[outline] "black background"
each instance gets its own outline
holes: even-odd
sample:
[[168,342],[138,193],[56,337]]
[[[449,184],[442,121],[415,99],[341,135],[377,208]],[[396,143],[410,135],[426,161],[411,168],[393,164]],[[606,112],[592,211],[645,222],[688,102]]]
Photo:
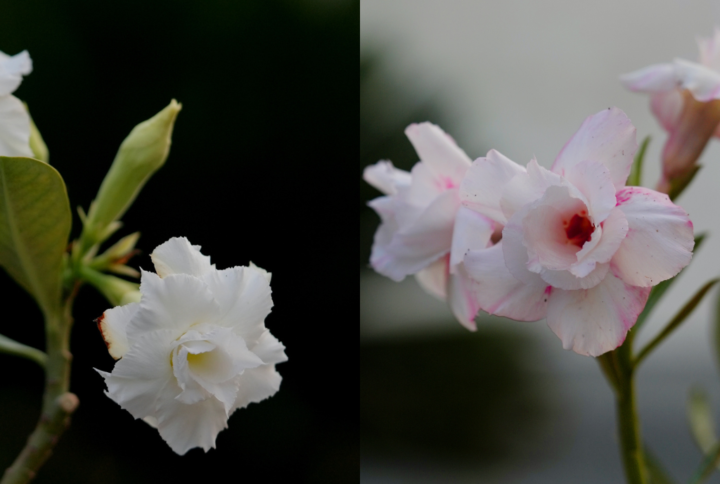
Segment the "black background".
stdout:
[[[140,229],[139,254],[130,265],[152,269],[148,253],[171,236],[186,236],[221,268],[253,262],[273,273],[272,287],[275,306],[265,324],[286,347],[289,361],[277,367],[284,379],[280,391],[270,399],[236,412],[210,452],[194,449],[181,458],[173,453],[153,428],[133,418],[103,394],[104,383],[93,367],[109,371],[114,365],[92,321],[109,306],[91,287],[83,287],[77,301],[71,347],[74,357],[71,388],[82,402],[71,424],[35,481],[72,483],[229,482],[353,482],[358,480],[358,403],[356,221],[346,214],[356,181],[358,98],[359,2],[350,0],[174,1],[125,1],[121,2],[1,0],[0,50],[12,55],[27,48],[35,66],[14,95],[26,102],[50,150],[50,162],[64,176],[72,207],[88,207],[122,140],[136,124],[150,117],[175,98],[184,105],[177,119],[170,155],[165,165],[150,181],[123,219],[125,225],[112,240]],[[0,468],[9,466],[39,417],[42,372],[29,361],[0,354]],[[40,348],[44,347],[41,316],[31,299],[3,273],[0,277],[0,333]],[[74,213],[72,237],[79,235],[79,220]]]

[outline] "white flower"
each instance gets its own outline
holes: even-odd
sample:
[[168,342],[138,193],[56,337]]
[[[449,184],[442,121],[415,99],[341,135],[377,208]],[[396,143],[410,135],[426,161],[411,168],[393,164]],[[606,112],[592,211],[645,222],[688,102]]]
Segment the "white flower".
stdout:
[[111,355],[119,360],[110,374],[98,370],[107,384],[107,395],[134,416],[157,428],[161,436],[175,452],[181,455],[194,447],[202,447],[205,451],[214,446],[217,434],[226,427],[228,418],[235,410],[270,397],[279,389],[281,378],[274,368],[276,364],[287,360],[283,345],[265,328],[264,321],[272,306],[269,273],[253,265],[219,270],[185,238],[173,238],[156,248],[151,256],[158,274],[143,271],[140,289],[141,301],[106,310],[98,323]]
[[13,56],[0,52],[0,156],[18,156],[33,157],[29,144],[30,134],[30,119],[27,111],[21,101],[12,95],[21,83],[23,75],[29,74],[32,70],[32,62],[27,51],[23,51]]

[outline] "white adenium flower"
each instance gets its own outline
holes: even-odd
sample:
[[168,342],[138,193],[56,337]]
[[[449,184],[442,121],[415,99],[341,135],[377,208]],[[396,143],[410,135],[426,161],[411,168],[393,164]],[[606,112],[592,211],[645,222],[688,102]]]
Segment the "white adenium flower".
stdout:
[[479,308],[470,287],[471,283],[462,264],[463,255],[471,248],[486,248],[496,227],[489,218],[460,206],[458,187],[471,163],[470,159],[443,130],[431,123],[411,124],[405,132],[421,159],[412,169],[411,173],[397,169],[387,160],[365,168],[364,179],[386,195],[368,203],[380,216],[382,222],[375,235],[370,262],[375,271],[399,282],[413,273],[424,290],[448,302],[456,318],[471,331],[476,328],[474,318]]
[[157,274],[143,270],[140,289],[142,295],[139,303],[132,303],[105,311],[98,323],[111,355],[118,360],[111,373],[99,371],[107,385],[107,395],[134,416],[157,428],[161,436],[175,452],[182,455],[194,447],[201,447],[206,451],[215,446],[216,435],[226,427],[228,418],[236,410],[269,397],[279,390],[281,379],[274,365],[287,360],[283,345],[265,328],[264,321],[272,306],[269,273],[253,265],[219,270],[185,238],[173,238],[156,248],[151,255]]
[[474,287],[481,308],[489,313],[525,321],[547,318],[547,323],[562,341],[563,347],[584,355],[598,356],[621,345],[646,303],[651,287],[674,276],[690,262],[694,245],[693,226],[686,212],[670,201],[667,195],[646,188],[625,186],[637,148],[634,126],[621,110],[612,108],[588,117],[557,157],[550,171],[542,167],[533,159],[525,169],[494,151],[473,163],[461,185],[460,193],[463,205],[504,225],[501,242],[487,249],[471,250],[464,258],[466,269],[476,283]]
[[716,28],[713,37],[706,39],[697,39],[700,52],[699,63],[676,59],[671,63],[655,64],[622,76],[621,81],[630,90],[651,93],[651,110],[661,125],[669,134],[663,150],[663,177],[658,186],[659,190],[667,192],[671,181],[683,176],[691,170],[711,137],[720,137],[720,29]]
[[21,101],[12,95],[21,83],[23,75],[29,74],[32,70],[32,62],[27,51],[23,51],[13,56],[9,56],[0,51],[0,156],[18,156],[33,157],[29,144],[30,134],[30,119],[27,111]]

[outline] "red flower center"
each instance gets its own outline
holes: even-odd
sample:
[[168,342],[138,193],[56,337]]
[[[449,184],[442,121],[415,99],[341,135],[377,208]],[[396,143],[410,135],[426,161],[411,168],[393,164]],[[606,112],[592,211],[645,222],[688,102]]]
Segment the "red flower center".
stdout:
[[565,221],[563,224],[565,227],[566,234],[569,244],[573,244],[581,248],[585,243],[591,239],[594,227],[590,220],[586,217],[586,213],[584,210],[579,214],[573,215],[569,222]]

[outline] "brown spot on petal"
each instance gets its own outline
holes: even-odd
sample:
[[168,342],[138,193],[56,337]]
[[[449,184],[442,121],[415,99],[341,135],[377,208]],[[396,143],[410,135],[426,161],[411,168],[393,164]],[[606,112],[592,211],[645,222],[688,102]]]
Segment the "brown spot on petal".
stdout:
[[110,344],[107,339],[103,327],[103,323],[105,318],[105,314],[104,313],[99,317],[97,318],[93,321],[97,324],[98,330],[99,330],[108,350],[110,349]]

